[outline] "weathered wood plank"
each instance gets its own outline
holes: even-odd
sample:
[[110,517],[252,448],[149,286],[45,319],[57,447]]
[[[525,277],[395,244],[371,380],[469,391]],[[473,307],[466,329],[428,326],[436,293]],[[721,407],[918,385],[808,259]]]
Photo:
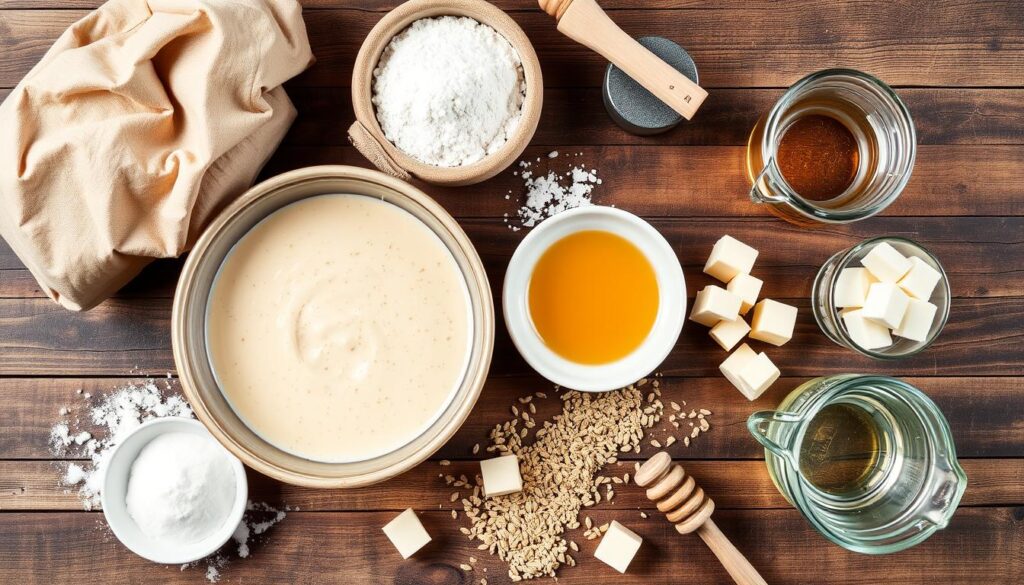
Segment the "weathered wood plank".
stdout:
[[[453,509],[462,514],[461,504],[450,503],[450,495],[457,491],[464,497],[468,491],[447,487],[439,473],[471,477],[479,473],[479,464],[469,461],[453,461],[451,465],[443,469],[433,462],[424,463],[396,479],[380,485],[350,490],[319,490],[283,484],[249,470],[249,498],[255,501],[281,501],[305,511],[347,511],[404,510],[412,501],[424,510]],[[694,476],[715,501],[717,509],[788,509],[790,505],[774,486],[761,461],[739,460],[682,460],[687,473]],[[51,461],[0,461],[0,511],[80,511],[83,505],[76,493],[61,485],[63,463]],[[960,506],[1024,506],[1024,493],[1020,488],[1024,480],[1024,459],[960,459],[970,482]],[[642,490],[631,484],[615,485],[615,496],[611,502],[602,501],[598,510],[633,510],[651,507]],[[632,461],[606,467],[607,475],[632,474]]]
[[[595,88],[553,88],[545,92],[545,102],[540,123],[531,145],[560,147],[568,136],[572,136],[575,145],[744,145],[754,124],[783,93],[783,89],[719,89],[692,121],[664,134],[651,137],[636,136],[623,131],[611,121],[604,108],[599,90]],[[928,88],[901,88],[897,91],[905,101],[913,116],[919,144],[954,144],[971,145],[1024,143],[1024,89]],[[289,84],[289,94],[300,114],[282,146],[332,146],[347,145],[347,130],[353,121],[350,89],[346,87],[313,88]],[[12,91],[0,88],[0,102]]]
[[[1017,296],[1024,290],[1024,242],[1019,238],[1024,232],[1024,218],[916,218],[882,217],[868,222],[816,230],[798,228],[779,221],[759,222],[746,220],[656,219],[652,221],[678,252],[680,261],[687,275],[699,275],[713,243],[725,232],[762,250],[756,269],[757,276],[766,282],[761,295],[772,297],[809,296],[813,279],[821,265],[833,254],[877,234],[901,235],[921,242],[944,262],[954,296],[959,298]],[[483,257],[490,278],[496,284],[502,281],[510,255],[526,232],[512,232],[500,221],[466,220],[462,224]],[[182,260],[165,260],[153,264],[116,296],[120,298],[171,298],[173,294]],[[44,294],[7,245],[0,241],[0,288],[0,298],[44,298]]]
[[[150,373],[173,370],[169,336],[170,299],[113,299],[86,313],[70,313],[46,299],[4,299],[0,301],[0,326],[6,333],[0,341],[0,376],[122,375],[137,367]],[[786,348],[766,347],[775,363],[788,375],[802,376],[821,375],[855,370],[871,373],[944,376],[982,375],[1023,376],[1024,333],[1020,329],[1024,306],[1019,297],[984,299],[957,299],[946,329],[934,345],[920,355],[893,363],[872,361],[831,343],[816,327],[806,299],[777,299],[796,305],[800,310],[793,340]],[[720,358],[712,342],[697,325],[690,324],[660,369],[666,376],[715,376]],[[513,346],[499,318],[491,373],[495,375],[521,374],[530,371]],[[689,286],[694,293],[702,282],[699,278]]]
[[[706,102],[693,120],[664,134],[646,137],[632,135],[616,126],[606,112],[599,88],[554,88],[546,91],[541,121],[531,143],[535,146],[562,146],[570,135],[574,145],[722,145],[737,146],[746,145],[749,133],[758,119],[767,112],[783,93],[783,89],[720,89]],[[1024,140],[1024,89],[925,88],[899,88],[898,92],[912,113],[919,144],[1022,144]],[[289,95],[300,113],[283,146],[330,146],[347,145],[347,129],[354,120],[350,89],[346,87],[311,88],[289,84]]]
[[[828,567],[828,574],[852,585],[874,585],[881,582],[932,585],[940,574],[942,583],[952,585],[975,585],[980,574],[991,585],[1016,585],[1024,568],[1024,523],[1021,508],[961,508],[948,527],[917,547],[897,555],[875,556],[855,554],[828,543],[793,510],[743,511],[722,510],[713,519],[770,583],[806,582],[808,567]],[[393,511],[340,513],[293,512],[267,534],[266,543],[253,546],[251,558],[231,563],[222,573],[227,582],[260,582],[372,584],[387,583],[474,583],[485,574],[491,584],[508,584],[503,563],[481,552],[457,530],[461,523],[438,511],[422,512],[421,519],[435,540],[410,560],[402,562],[379,528],[394,516]],[[159,577],[161,583],[194,583],[201,579],[206,566],[182,570],[176,567],[157,568],[130,553],[97,527],[98,515],[79,513],[13,513],[0,515],[0,581],[29,585],[59,583],[96,583],[128,585]],[[644,520],[635,512],[595,510],[590,516],[599,524],[617,518],[643,537],[645,542],[626,575],[621,575],[592,557],[597,541],[586,541],[578,530],[567,534],[579,544],[578,566],[560,571],[560,583],[616,584],[677,584],[681,575],[699,575],[701,583],[724,584],[732,582],[708,550],[694,535],[680,536],[669,523],[654,517]],[[472,573],[466,574],[457,567],[472,555],[480,559]],[[54,538],[55,527],[59,527],[61,537]]]
[[[1012,458],[1024,453],[1024,379],[1012,377],[968,377],[962,378],[906,377],[907,381],[925,391],[940,407],[948,418],[960,457]],[[0,379],[0,459],[51,459],[48,441],[51,426],[63,418],[58,411],[62,408],[69,408],[68,420],[89,421],[89,407],[106,394],[126,384],[131,380],[100,378],[74,379]],[[763,458],[763,450],[749,435],[744,423],[753,411],[774,408],[788,392],[807,378],[784,377],[755,402],[749,402],[719,375],[688,379],[666,378],[662,380],[663,401],[676,401],[687,410],[705,408],[715,413],[708,418],[713,428],[686,447],[681,441],[666,449],[675,457],[691,459]],[[554,399],[550,383],[532,376],[489,379],[472,414],[458,432],[434,457],[456,460],[486,457],[487,434],[494,426],[511,418],[510,408],[518,397],[541,391],[552,396],[547,400],[535,400],[538,420],[546,420],[561,411],[560,401]],[[674,434],[680,438],[691,429],[684,421],[679,431],[665,421],[648,434],[664,443],[668,435]],[[640,455],[624,454],[623,460],[648,457],[658,450],[645,442]],[[178,388],[176,380],[158,381],[158,384]],[[85,430],[102,435],[101,429],[86,425]],[[472,454],[474,443],[483,447],[477,457]],[[860,371],[859,367],[850,363],[847,371]]]
[[[1017,85],[1024,74],[1024,62],[1014,56],[1024,43],[1024,33],[1017,24],[1022,20],[1022,5],[1011,0],[965,3],[954,0],[922,10],[914,3],[873,2],[869,8],[859,3],[837,5],[820,0],[815,5],[759,2],[744,6],[719,7],[711,3],[683,12],[668,10],[618,10],[614,18],[627,33],[680,38],[699,66],[702,83],[708,87],[785,87],[811,71],[840,65],[870,71],[893,85],[943,86],[952,85],[1007,87]],[[307,28],[318,63],[301,77],[298,83],[317,86],[345,86],[350,78],[354,57],[363,39],[381,14],[351,9],[314,10],[306,14]],[[86,13],[80,10],[9,10],[0,12],[0,49],[6,56],[0,63],[0,86],[13,86],[36,63],[52,42],[66,27]],[[529,35],[540,56],[548,86],[599,86],[605,63],[601,57],[557,32],[553,21],[537,9],[512,14]]]
[[[744,169],[745,151],[744,147],[696,146],[659,147],[651,146],[580,146],[564,145],[527,148],[522,159],[534,161],[533,172],[564,171],[570,166],[581,164],[597,170],[604,183],[594,191],[595,203],[614,205],[643,216],[732,217],[774,218],[763,206],[752,204],[747,196],[751,186]],[[1024,167],[1024,148],[1015,145],[967,146],[924,146],[919,148],[912,178],[898,200],[885,211],[884,216],[1024,216],[1024,198],[1020,197],[1019,169]],[[471,187],[452,188],[418,185],[458,217],[514,217],[525,188],[515,166],[488,181]],[[266,177],[297,168],[323,164],[345,164],[366,167],[370,164],[352,147],[289,147],[278,151],[261,176]],[[549,160],[546,155],[553,150],[569,155]],[[874,219],[861,224],[872,225]]]

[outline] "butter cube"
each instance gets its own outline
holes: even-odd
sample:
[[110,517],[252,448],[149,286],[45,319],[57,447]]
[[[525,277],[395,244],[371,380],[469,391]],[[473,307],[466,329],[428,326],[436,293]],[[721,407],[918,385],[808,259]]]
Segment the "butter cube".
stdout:
[[910,298],[895,283],[879,282],[871,285],[868,295],[862,310],[864,318],[875,321],[891,329],[899,327],[909,304]]
[[751,324],[752,330],[750,334],[751,338],[779,346],[783,345],[791,339],[793,334],[798,311],[796,307],[765,298],[755,306],[753,318]]
[[594,554],[595,558],[599,559],[621,573],[625,573],[630,563],[635,556],[642,543],[641,537],[618,522],[613,520],[601,540]]
[[907,273],[912,267],[911,261],[885,241],[874,246],[865,257],[860,260],[861,264],[868,269],[875,278],[882,282],[895,283]]
[[507,455],[481,461],[480,466],[483,485],[483,490],[485,497],[492,497],[505,495],[522,491],[522,482],[517,455]]
[[853,267],[841,270],[837,278],[834,289],[833,300],[835,306],[840,308],[857,307],[863,307],[871,284],[878,282],[866,268]]
[[842,320],[851,339],[856,345],[864,349],[871,350],[889,347],[892,343],[889,329],[883,325],[865,318],[863,314],[863,309],[846,310],[842,314]]
[[924,261],[917,257],[911,257],[912,268],[898,282],[899,287],[911,297],[924,301],[928,301],[941,278],[941,273],[932,267]]
[[742,273],[735,276],[728,284],[726,290],[740,297],[742,301],[740,311],[740,315],[746,315],[756,302],[763,284],[761,280],[748,274]]
[[736,319],[731,321],[719,321],[710,331],[710,335],[715,342],[725,350],[729,351],[750,332],[751,328],[741,316]]
[[383,527],[383,531],[404,559],[408,559],[413,554],[430,542],[431,538],[424,528],[415,512],[411,509],[407,509]]
[[750,274],[758,254],[758,250],[743,243],[730,236],[725,235],[716,242],[703,270],[704,272],[721,281],[728,283],[738,274]]
[[711,327],[723,320],[733,320],[738,318],[742,301],[739,297],[715,285],[710,285],[698,292],[694,302],[694,306],[689,319],[706,326]]
[[763,351],[760,355],[750,348],[747,344],[743,344],[728,358],[719,367],[724,376],[751,401],[756,399],[779,378],[780,372]]
[[920,342],[925,341],[932,327],[937,310],[937,306],[927,301],[911,298],[907,310],[899,327],[895,328],[892,332],[896,336]]

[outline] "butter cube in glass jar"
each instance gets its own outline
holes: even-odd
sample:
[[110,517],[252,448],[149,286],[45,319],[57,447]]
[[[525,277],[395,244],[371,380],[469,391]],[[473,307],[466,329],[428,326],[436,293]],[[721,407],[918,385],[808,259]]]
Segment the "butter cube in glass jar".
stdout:
[[[914,355],[924,350],[938,337],[949,317],[951,292],[947,276],[939,260],[921,244],[909,239],[893,236],[883,236],[865,240],[850,248],[836,253],[820,269],[812,285],[811,305],[816,322],[825,335],[834,342],[864,355],[881,360],[894,360]],[[894,325],[890,344],[879,347],[863,347],[881,345],[881,335],[868,335],[868,328],[854,316],[848,321],[857,325],[852,334],[843,318],[843,311],[852,312],[852,308],[838,307],[836,300],[850,297],[851,273],[846,271],[852,268],[873,268],[898,289],[910,289],[921,295],[926,288],[933,287],[928,299],[923,299],[937,308],[926,332],[920,322],[921,308],[915,314],[915,322],[907,324],[907,331]],[[858,277],[858,287],[867,282],[869,287],[873,285],[865,274]],[[905,288],[898,286],[901,279],[909,277]],[[897,331],[906,331],[909,337],[900,336]],[[933,286],[934,273],[940,276]],[[867,264],[861,262],[873,253]],[[884,280],[873,272],[873,279]],[[902,262],[898,256],[906,258],[908,262]]]

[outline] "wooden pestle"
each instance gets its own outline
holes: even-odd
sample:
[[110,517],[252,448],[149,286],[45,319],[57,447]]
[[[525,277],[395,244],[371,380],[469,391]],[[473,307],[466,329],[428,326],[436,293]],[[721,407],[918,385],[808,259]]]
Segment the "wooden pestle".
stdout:
[[707,92],[698,85],[659,58],[620,29],[594,0],[539,0],[540,7],[557,21],[557,29],[570,38],[599,53],[687,120],[691,119],[707,96]]
[[738,585],[766,585],[766,582],[749,562],[732,544],[711,519],[715,504],[696,483],[692,476],[687,476],[681,466],[673,463],[669,454],[663,451],[656,454],[643,464],[634,476],[634,481],[638,486],[647,488],[646,496],[656,503],[658,510],[666,515],[667,519],[674,524],[678,533],[685,534],[696,531],[716,556],[729,574]]

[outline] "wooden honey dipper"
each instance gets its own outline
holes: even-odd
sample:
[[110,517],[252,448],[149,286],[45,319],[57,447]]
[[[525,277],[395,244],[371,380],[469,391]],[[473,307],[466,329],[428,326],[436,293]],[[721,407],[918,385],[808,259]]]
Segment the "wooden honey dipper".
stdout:
[[570,38],[599,53],[687,120],[691,119],[707,96],[705,90],[644,47],[623,31],[611,20],[595,0],[538,0],[540,7],[557,20],[557,29]]
[[716,556],[735,582],[740,585],[766,585],[766,581],[720,530],[711,519],[715,504],[696,483],[692,476],[687,476],[681,466],[673,463],[671,457],[664,451],[656,454],[641,466],[634,478],[636,484],[647,489],[646,494],[649,499],[655,502],[659,511],[665,514],[668,520],[674,524],[679,533],[686,534],[696,531]]

